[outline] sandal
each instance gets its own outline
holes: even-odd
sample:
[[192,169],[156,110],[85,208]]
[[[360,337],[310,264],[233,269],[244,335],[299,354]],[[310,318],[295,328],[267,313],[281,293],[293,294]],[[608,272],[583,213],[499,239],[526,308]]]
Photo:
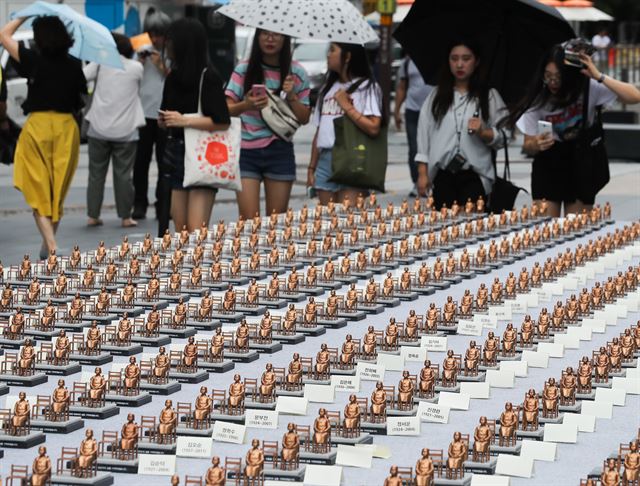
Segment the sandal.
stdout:
[[138,222],[133,219],[129,218],[126,219],[122,221],[122,227],[127,228],[132,227],[136,227],[138,226]]
[[101,219],[89,218],[87,224],[88,227],[96,227],[101,226],[103,225],[103,221]]

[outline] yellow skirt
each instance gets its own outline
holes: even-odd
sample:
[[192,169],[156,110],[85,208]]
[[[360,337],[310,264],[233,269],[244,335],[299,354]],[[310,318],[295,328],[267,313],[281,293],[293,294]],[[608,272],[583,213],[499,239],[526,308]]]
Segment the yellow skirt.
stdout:
[[80,139],[78,125],[71,114],[52,112],[34,112],[29,115],[18,140],[14,160],[14,186],[21,191],[28,205],[39,214],[51,218],[53,222],[59,221],[63,213],[63,204],[78,164]]

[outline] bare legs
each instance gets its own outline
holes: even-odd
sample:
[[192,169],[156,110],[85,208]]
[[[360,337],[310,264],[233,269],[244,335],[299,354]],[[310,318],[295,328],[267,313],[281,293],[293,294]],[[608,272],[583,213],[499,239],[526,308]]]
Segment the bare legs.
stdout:
[[59,221],[54,223],[50,217],[39,215],[37,211],[33,211],[34,220],[41,235],[43,240],[41,248],[40,255],[47,254],[52,250],[56,250],[57,248],[55,237],[59,223]]
[[204,222],[208,225],[215,199],[216,192],[210,189],[201,188],[203,189],[179,190],[173,190],[171,198],[171,214],[175,227],[176,232],[181,230],[185,225],[190,233],[195,230]]
[[[594,206],[585,204],[577,199],[576,201],[569,203],[564,203],[564,214],[566,215],[571,213],[580,214],[583,209],[589,210]],[[561,202],[549,201],[547,199],[547,215],[554,217],[561,217],[562,204]],[[534,200],[539,206],[542,204],[542,200]]]
[[[264,182],[265,187],[266,213],[268,216],[274,212],[278,213],[284,213],[288,209],[291,190],[294,181],[283,181],[265,178]],[[245,219],[249,219],[254,217],[256,213],[260,213],[260,180],[246,177],[242,179],[242,191],[235,194],[238,202],[239,214]]]
[[353,188],[347,189],[342,189],[336,192],[332,192],[323,190],[317,190],[318,195],[321,205],[327,205],[331,198],[335,203],[340,204],[344,201],[347,196],[350,200],[353,207],[359,194],[368,194],[368,190]]

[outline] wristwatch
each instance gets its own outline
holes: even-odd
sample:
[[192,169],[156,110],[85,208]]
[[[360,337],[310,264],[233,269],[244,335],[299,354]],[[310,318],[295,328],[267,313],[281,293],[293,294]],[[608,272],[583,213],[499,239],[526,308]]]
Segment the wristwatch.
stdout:
[[603,83],[605,79],[605,74],[603,73],[600,74],[602,75],[598,78],[597,82],[599,83]]

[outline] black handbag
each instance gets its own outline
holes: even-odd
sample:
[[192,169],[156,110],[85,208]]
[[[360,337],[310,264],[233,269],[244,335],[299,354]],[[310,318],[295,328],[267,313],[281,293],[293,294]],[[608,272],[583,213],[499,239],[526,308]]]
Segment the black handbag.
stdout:
[[21,127],[17,125],[14,121],[9,118],[7,118],[9,126],[8,130],[0,130],[0,163],[8,165],[13,164],[16,149],[19,136],[21,132]]
[[505,163],[502,177],[498,177],[497,166],[497,152],[492,150],[492,161],[496,177],[489,197],[488,206],[490,210],[495,213],[503,212],[501,210],[513,210],[515,201],[519,192],[524,191],[528,193],[524,188],[517,186],[511,182],[509,159],[506,135],[503,129],[499,129],[503,139],[504,143]]
[[583,110],[582,116],[583,122],[577,141],[572,171],[576,185],[576,194],[579,200],[588,203],[593,202],[595,195],[610,181],[609,163],[606,151],[601,115],[601,107],[597,107],[594,123],[588,126],[589,88],[591,80],[587,79],[587,86],[584,93]]

